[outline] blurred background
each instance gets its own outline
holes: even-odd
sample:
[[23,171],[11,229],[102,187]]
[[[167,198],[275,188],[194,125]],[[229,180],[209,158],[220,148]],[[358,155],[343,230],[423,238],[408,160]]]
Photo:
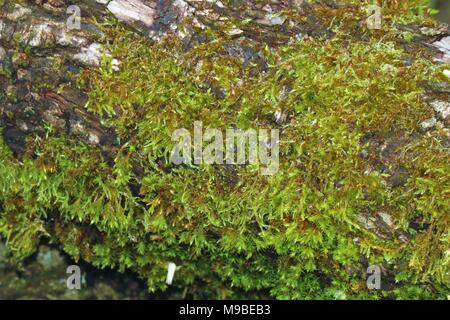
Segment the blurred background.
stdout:
[[434,7],[440,11],[437,17],[438,19],[442,21],[450,24],[450,0],[432,0]]

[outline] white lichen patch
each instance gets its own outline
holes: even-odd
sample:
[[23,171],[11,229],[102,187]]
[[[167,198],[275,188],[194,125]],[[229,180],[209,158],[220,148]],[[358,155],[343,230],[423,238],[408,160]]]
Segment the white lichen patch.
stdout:
[[425,130],[427,130],[432,128],[436,125],[436,121],[437,122],[435,118],[434,117],[432,118],[422,122],[421,125],[421,127]]
[[283,25],[284,23],[287,19],[286,17],[271,13],[269,13],[262,19],[260,19],[256,20],[256,22],[263,25],[272,26]]
[[89,47],[83,47],[79,53],[74,55],[73,58],[84,65],[88,66],[92,66],[96,67],[100,66],[101,59],[102,53],[102,47],[100,44],[96,43],[92,43]]
[[32,47],[48,47],[52,46],[55,42],[55,37],[53,33],[52,27],[48,24],[47,23],[43,23],[38,25],[34,27],[30,34],[28,45]]
[[439,41],[433,43],[433,47],[434,46],[442,52],[442,57],[437,59],[439,61],[446,63],[450,63],[450,36],[444,38]]
[[[73,55],[73,59],[77,61],[86,66],[95,67],[99,67],[101,64],[102,56],[111,57],[111,55],[108,51],[104,50],[102,46],[98,43],[93,43],[87,47],[83,47],[79,53]],[[117,59],[113,58],[111,62],[113,72],[114,71],[119,71],[119,66],[120,62]]]
[[32,12],[32,10],[28,8],[26,8],[18,4],[15,4],[14,10],[6,16],[8,19],[15,22],[23,19],[30,15]]
[[449,102],[441,101],[436,100],[436,101],[431,102],[430,105],[442,119],[447,119],[450,115],[450,104]]
[[89,131],[88,141],[93,145],[98,145],[100,142],[100,140],[97,134],[90,132]]
[[2,47],[0,45],[0,61],[2,61],[6,56],[6,50]]

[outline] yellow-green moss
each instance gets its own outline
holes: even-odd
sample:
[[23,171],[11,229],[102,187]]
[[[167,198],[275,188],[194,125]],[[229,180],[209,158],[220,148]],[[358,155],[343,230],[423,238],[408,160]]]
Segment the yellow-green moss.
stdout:
[[[49,236],[75,258],[82,258],[96,266],[135,270],[147,282],[150,290],[165,290],[166,263],[173,261],[180,265],[174,285],[197,297],[273,297],[282,299],[345,298],[446,298],[449,291],[449,153],[439,141],[446,135],[441,129],[424,134],[419,124],[432,115],[432,110],[423,102],[424,82],[437,77],[439,70],[419,45],[412,42],[407,53],[402,39],[390,24],[378,32],[362,29],[361,39],[351,35],[348,23],[357,23],[355,15],[344,15],[344,10],[322,6],[316,10],[334,26],[335,36],[328,39],[304,39],[273,48],[261,48],[268,63],[268,71],[254,74],[255,65],[243,67],[240,59],[226,53],[227,36],[209,29],[206,33],[209,40],[186,51],[179,39],[172,37],[153,44],[114,23],[105,26],[111,54],[121,61],[120,72],[111,72],[111,62],[105,57],[102,67],[80,77],[79,86],[89,88],[88,110],[99,115],[105,125],[115,128],[121,145],[113,166],[109,167],[98,150],[54,133],[42,140],[29,141],[29,152],[20,163],[12,157],[5,144],[0,144],[0,192],[3,212],[0,216],[0,231],[7,236],[10,248],[20,258],[29,254],[40,236]],[[275,176],[261,176],[254,166],[224,166],[172,167],[169,158],[172,130],[183,127],[191,129],[195,120],[202,120],[205,128],[281,128],[280,169]],[[366,148],[374,152],[369,142],[364,142],[367,135],[384,142],[396,136],[405,138],[388,165],[405,167],[410,175],[404,185],[392,188],[387,185],[388,176],[377,166],[378,154],[363,159],[361,152]],[[390,1],[384,6],[387,21],[430,24],[420,1]],[[364,212],[374,213],[387,210],[399,228],[388,235],[382,236],[361,226],[357,217]],[[375,292],[366,290],[364,271],[370,264],[384,265],[391,288]],[[287,123],[281,126],[269,119],[278,109],[287,114]],[[409,225],[419,216],[422,229],[416,230]],[[139,196],[131,192],[130,183],[140,185]],[[216,96],[213,88],[222,88],[224,97]],[[404,243],[398,234],[406,234],[410,239]],[[282,99],[282,92],[290,87],[289,95]],[[132,166],[142,167],[142,174],[136,173]],[[47,220],[50,213],[56,216],[51,224]],[[362,7],[354,6],[354,12],[362,12]],[[347,23],[338,23],[340,17]]]

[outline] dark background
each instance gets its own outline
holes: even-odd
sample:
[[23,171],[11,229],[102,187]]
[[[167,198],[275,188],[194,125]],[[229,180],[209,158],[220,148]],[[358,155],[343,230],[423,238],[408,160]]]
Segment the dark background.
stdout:
[[435,0],[434,3],[435,8],[436,8],[441,11],[440,12],[437,17],[438,19],[442,21],[450,24],[450,0]]

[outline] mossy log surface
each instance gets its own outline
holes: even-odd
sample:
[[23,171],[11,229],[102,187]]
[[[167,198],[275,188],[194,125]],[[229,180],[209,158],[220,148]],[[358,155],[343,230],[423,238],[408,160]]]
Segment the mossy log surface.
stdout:
[[[149,291],[179,290],[180,297],[211,298],[342,299],[422,298],[447,299],[450,293],[449,145],[450,105],[450,28],[436,21],[424,0],[380,1],[382,20],[380,29],[369,29],[366,22],[370,1],[349,0],[335,1],[268,0],[252,3],[245,1],[60,0],[0,1],[0,233],[6,241],[9,259],[18,264],[36,251],[41,240],[53,242],[73,258],[100,268],[134,271],[146,282]],[[202,121],[205,128],[280,129],[280,169],[274,176],[262,176],[254,165],[218,165],[176,166],[171,163],[172,132],[179,128],[193,129],[194,121]],[[366,285],[367,267],[378,264],[382,271],[382,290],[369,290]],[[70,28],[68,6],[80,7],[81,28]],[[179,265],[171,288],[165,283],[168,262]]]

